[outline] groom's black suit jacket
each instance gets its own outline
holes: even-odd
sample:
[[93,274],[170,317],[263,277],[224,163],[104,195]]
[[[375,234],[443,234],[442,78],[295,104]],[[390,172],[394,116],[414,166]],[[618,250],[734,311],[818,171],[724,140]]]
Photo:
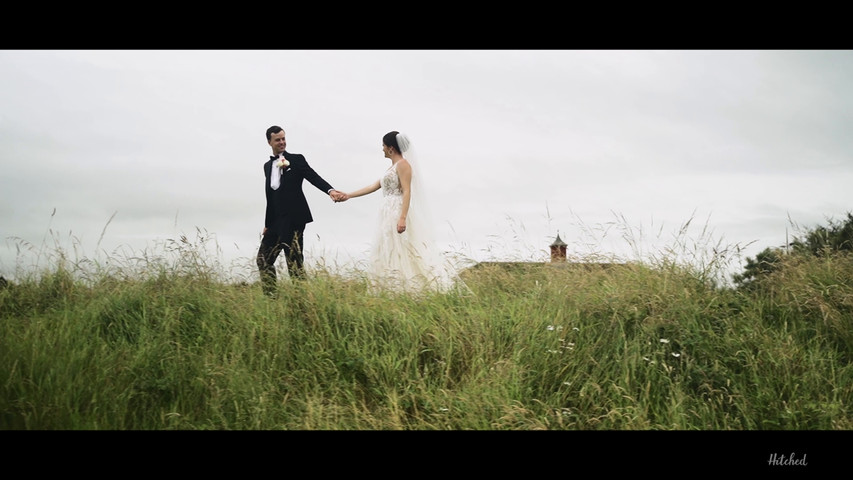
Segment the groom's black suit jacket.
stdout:
[[273,190],[270,185],[270,178],[273,161],[272,159],[264,163],[266,206],[265,223],[268,233],[274,233],[283,239],[292,235],[290,230],[314,221],[308,203],[302,189],[303,180],[307,180],[324,193],[328,193],[333,187],[311,168],[303,155],[284,152],[284,156],[290,163],[281,176],[280,188]]

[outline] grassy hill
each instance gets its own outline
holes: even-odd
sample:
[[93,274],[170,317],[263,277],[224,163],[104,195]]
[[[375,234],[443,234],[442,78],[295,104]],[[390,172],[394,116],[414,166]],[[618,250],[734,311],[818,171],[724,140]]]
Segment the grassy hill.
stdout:
[[791,258],[759,288],[746,292],[716,286],[691,269],[671,264],[625,264],[615,268],[555,268],[546,264],[483,264],[462,273],[470,292],[418,297],[368,294],[365,281],[316,270],[309,281],[292,284],[284,279],[276,301],[262,295],[259,285],[217,282],[203,264],[158,265],[126,275],[115,269],[82,275],[67,262],[0,288],[0,429],[9,430],[628,430],[850,430],[853,426],[848,407],[853,399],[853,257],[841,254],[823,258]]

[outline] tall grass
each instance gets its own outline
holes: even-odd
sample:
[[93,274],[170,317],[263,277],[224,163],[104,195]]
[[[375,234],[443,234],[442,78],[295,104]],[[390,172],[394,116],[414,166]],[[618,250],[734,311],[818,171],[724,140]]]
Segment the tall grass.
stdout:
[[85,430],[753,430],[851,429],[849,406],[853,397],[853,257],[846,255],[818,258],[791,258],[759,289],[746,293],[719,284],[715,271],[732,256],[718,244],[685,241],[683,229],[673,245],[643,259],[603,267],[580,257],[566,264],[539,262],[479,265],[462,273],[470,291],[420,296],[369,294],[364,279],[316,268],[306,282],[281,281],[277,300],[265,297],[256,281],[224,282],[201,245],[182,238],[161,252],[101,262],[71,261],[64,252],[55,252],[49,267],[19,278],[0,291],[0,428],[8,430],[60,429]]

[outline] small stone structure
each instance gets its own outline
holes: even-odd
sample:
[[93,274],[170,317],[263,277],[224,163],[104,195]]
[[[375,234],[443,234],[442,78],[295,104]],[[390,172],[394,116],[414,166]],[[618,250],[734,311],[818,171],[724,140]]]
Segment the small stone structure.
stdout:
[[560,237],[558,232],[556,239],[550,246],[551,254],[551,262],[566,262],[567,255],[566,251],[567,245]]

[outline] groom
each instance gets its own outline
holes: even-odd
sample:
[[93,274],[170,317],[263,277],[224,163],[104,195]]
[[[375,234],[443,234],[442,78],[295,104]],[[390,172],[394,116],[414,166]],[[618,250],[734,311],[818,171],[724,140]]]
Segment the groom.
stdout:
[[316,187],[331,197],[333,201],[338,201],[346,195],[336,190],[310,167],[303,155],[286,152],[285,131],[279,126],[270,126],[265,133],[273,154],[264,164],[266,208],[263,234],[257,257],[257,261],[264,293],[271,296],[275,296],[276,280],[275,261],[283,250],[289,274],[295,279],[305,279],[303,248],[304,229],[313,219],[305,196],[302,189],[303,180],[307,180]]

